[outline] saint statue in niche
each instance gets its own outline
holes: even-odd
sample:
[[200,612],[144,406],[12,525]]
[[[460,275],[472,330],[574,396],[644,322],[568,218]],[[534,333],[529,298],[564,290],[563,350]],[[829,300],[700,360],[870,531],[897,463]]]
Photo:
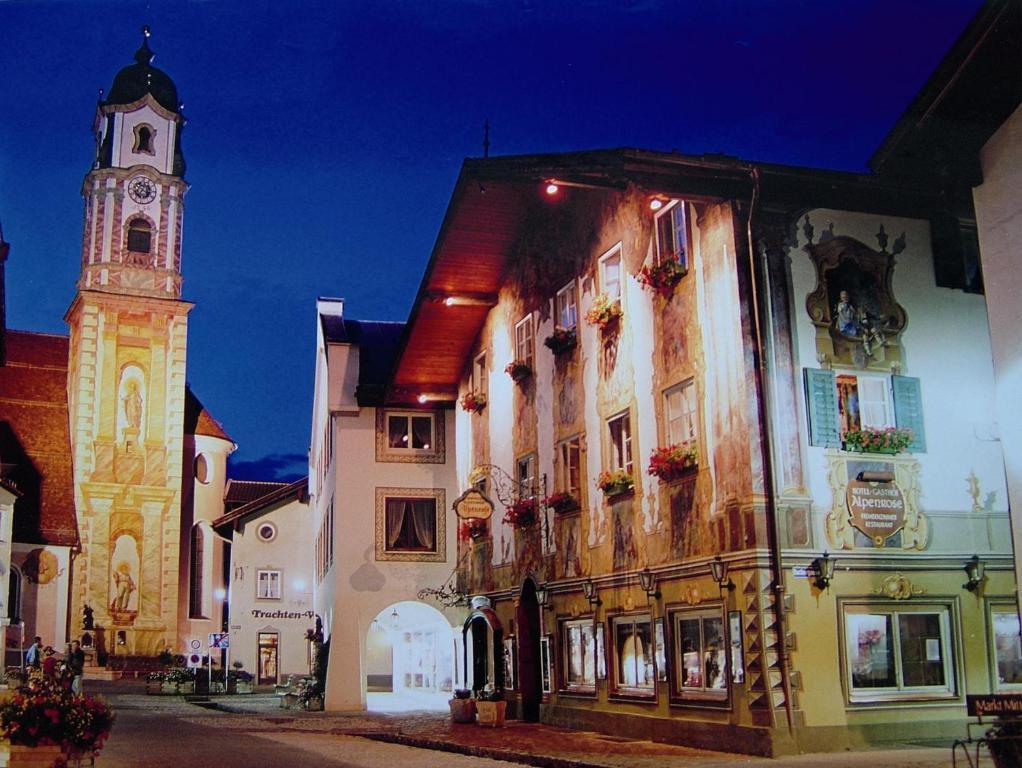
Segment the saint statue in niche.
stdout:
[[858,314],[853,304],[851,303],[848,291],[842,289],[839,294],[839,301],[835,307],[834,317],[837,330],[842,334],[848,336],[857,337],[859,332],[858,323]]
[[840,290],[838,297],[838,301],[834,308],[834,325],[837,331],[843,336],[860,342],[865,356],[872,358],[880,348],[886,344],[883,332],[883,320],[864,306],[856,307],[847,290]]
[[125,393],[122,400],[126,422],[128,426],[137,430],[140,426],[141,421],[142,401],[137,382],[133,380],[127,380],[125,387]]
[[121,561],[114,570],[113,575],[115,592],[111,604],[111,611],[124,612],[128,610],[129,603],[132,594],[136,588],[135,582],[131,574],[131,567],[127,562]]

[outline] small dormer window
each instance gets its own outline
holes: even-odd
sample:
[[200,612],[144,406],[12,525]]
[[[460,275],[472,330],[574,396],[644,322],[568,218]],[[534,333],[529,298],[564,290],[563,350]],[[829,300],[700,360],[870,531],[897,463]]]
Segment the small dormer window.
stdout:
[[155,155],[154,145],[155,129],[151,126],[145,123],[134,126],[134,133],[135,141],[133,149],[133,153]]
[[143,253],[147,254],[151,252],[151,226],[145,219],[135,218],[129,224],[128,229],[127,246],[129,251],[139,253]]

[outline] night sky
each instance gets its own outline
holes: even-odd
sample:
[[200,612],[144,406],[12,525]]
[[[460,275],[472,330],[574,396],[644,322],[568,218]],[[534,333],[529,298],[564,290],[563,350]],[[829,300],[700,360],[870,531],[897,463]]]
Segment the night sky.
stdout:
[[188,381],[238,445],[233,476],[289,479],[305,473],[314,371],[316,296],[343,296],[348,318],[406,320],[463,158],[482,155],[483,120],[491,120],[491,154],[543,153],[623,146],[688,153],[724,152],[744,159],[863,171],[869,157],[981,4],[978,0],[785,0],[564,2],[472,0],[344,2],[144,2],[0,0],[0,223],[12,248],[7,266],[8,326],[66,334],[63,315],[73,298],[79,267],[83,205],[79,190],[93,158],[91,127],[98,95],[139,48],[142,24],[151,24],[155,64],[175,80],[188,122],[182,141],[188,167],[183,258],[184,298],[197,304],[190,316]]

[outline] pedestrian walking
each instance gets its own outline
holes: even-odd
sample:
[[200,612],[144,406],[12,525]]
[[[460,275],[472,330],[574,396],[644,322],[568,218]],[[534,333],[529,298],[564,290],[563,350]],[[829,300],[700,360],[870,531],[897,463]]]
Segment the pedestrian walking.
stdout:
[[27,650],[25,657],[25,661],[26,665],[37,669],[41,667],[43,647],[41,636],[36,636],[32,644]]
[[44,679],[48,682],[57,683],[57,660],[55,656],[55,650],[50,646],[46,646],[43,652],[43,660],[41,666]]
[[85,658],[85,654],[80,645],[80,641],[72,641],[70,657],[67,662],[72,677],[71,686],[72,693],[80,695],[83,691],[83,685]]

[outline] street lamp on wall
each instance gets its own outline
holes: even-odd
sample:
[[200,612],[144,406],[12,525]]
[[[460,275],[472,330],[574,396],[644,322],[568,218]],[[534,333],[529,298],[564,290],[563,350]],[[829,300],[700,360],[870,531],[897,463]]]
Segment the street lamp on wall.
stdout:
[[591,579],[588,579],[582,583],[582,588],[584,596],[589,602],[592,605],[598,606],[602,604],[602,600],[600,599],[596,585],[592,581]]
[[718,584],[721,594],[725,588],[730,592],[735,590],[736,586],[729,576],[729,564],[721,559],[719,553],[710,564],[712,578]]
[[547,607],[548,604],[549,592],[547,585],[536,586],[535,593],[537,602],[541,610]]
[[639,579],[641,587],[649,598],[660,599],[661,593],[657,585],[657,576],[648,567],[639,572]]
[[966,563],[964,569],[968,578],[967,582],[963,584],[963,588],[971,592],[977,592],[985,577],[985,565],[978,557],[978,555],[973,555],[971,559]]
[[812,565],[816,574],[814,584],[819,590],[828,589],[834,575],[835,560],[830,558],[829,554],[826,550],[821,558],[817,558],[813,561]]

